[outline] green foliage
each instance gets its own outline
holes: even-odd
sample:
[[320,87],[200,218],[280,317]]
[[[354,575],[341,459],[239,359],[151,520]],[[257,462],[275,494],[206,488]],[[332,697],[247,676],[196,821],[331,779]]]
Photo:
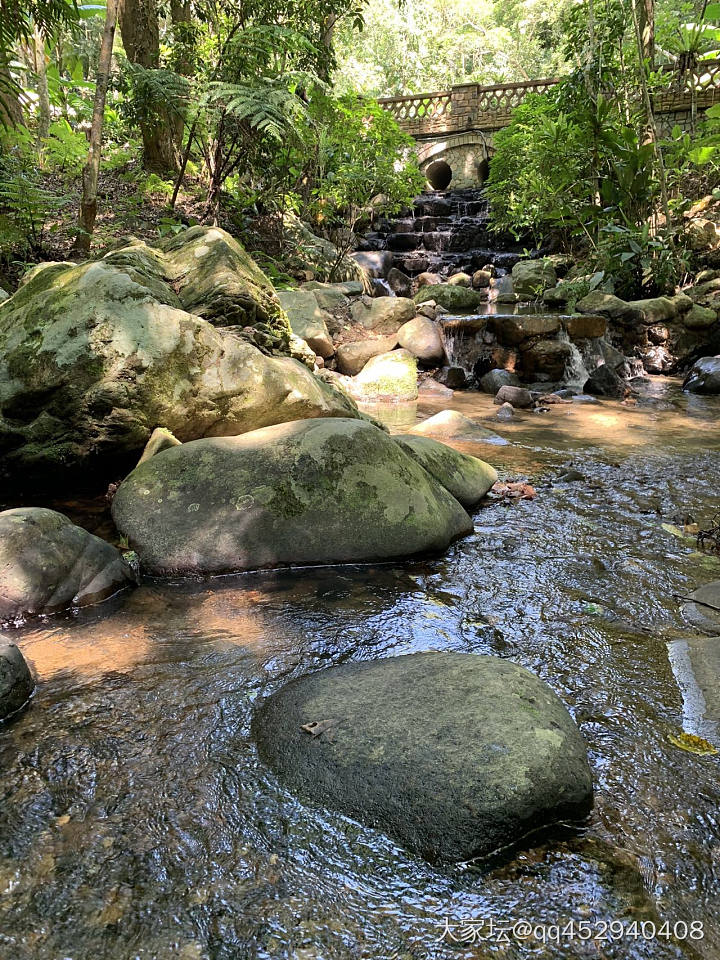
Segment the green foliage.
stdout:
[[37,164],[32,134],[24,127],[13,128],[12,135],[7,135],[0,158],[0,257],[6,261],[13,259],[26,259],[42,255],[49,228],[48,224],[56,216],[67,201],[57,195],[43,185],[43,176]]
[[78,174],[87,159],[88,143],[85,135],[82,131],[74,130],[66,119],[59,119],[50,124],[49,136],[42,146],[44,163],[46,167],[64,174]]
[[662,235],[653,235],[649,222],[635,228],[608,223],[601,228],[601,233],[595,257],[595,263],[612,281],[613,290],[618,296],[626,298],[672,293],[684,273],[686,266],[682,253]]

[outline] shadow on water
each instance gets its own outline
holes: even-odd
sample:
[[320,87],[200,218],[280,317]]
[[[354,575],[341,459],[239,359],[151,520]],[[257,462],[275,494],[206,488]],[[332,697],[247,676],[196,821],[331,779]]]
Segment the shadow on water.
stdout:
[[[279,572],[198,582],[152,583],[99,607],[25,626],[12,634],[37,673],[40,687],[29,709],[0,729],[0,958],[11,960],[108,960],[282,958],[297,960],[364,958],[593,957],[626,958],[717,957],[720,952],[720,760],[677,750],[667,737],[703,721],[689,706],[692,684],[678,682],[669,650],[696,637],[674,598],[720,576],[720,562],[671,530],[690,515],[702,524],[720,510],[720,402],[681,397],[670,383],[655,398],[630,409],[614,403],[553,408],[546,414],[523,414],[496,428],[513,443],[505,447],[464,442],[461,448],[488,458],[504,475],[528,474],[539,490],[535,501],[487,503],[475,513],[475,532],[438,559],[399,564]],[[429,867],[378,832],[291,796],[259,762],[248,732],[254,702],[292,677],[351,659],[371,659],[433,648],[497,654],[525,665],[549,682],[574,714],[588,742],[597,788],[596,809],[581,836],[531,848],[504,865],[484,870]],[[496,944],[466,931],[464,943],[442,938],[446,918],[554,924],[570,920],[670,923],[704,921],[702,941],[629,936],[621,942]],[[421,416],[450,405],[488,426],[494,411],[491,398],[469,394],[419,403]],[[559,479],[569,463],[582,479]]]

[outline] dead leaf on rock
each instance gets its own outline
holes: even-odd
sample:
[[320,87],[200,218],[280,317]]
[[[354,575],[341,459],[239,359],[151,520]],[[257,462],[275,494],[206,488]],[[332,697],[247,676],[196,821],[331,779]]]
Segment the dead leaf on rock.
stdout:
[[339,724],[341,720],[335,719],[325,719],[327,720],[314,721],[301,725],[301,729],[313,737],[317,737],[330,730]]

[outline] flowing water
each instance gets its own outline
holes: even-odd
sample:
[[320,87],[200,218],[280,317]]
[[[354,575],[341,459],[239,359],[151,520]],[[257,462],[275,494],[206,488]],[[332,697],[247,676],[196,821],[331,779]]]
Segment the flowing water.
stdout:
[[[677,533],[689,516],[706,525],[720,508],[720,400],[682,396],[673,382],[655,381],[654,395],[631,408],[612,402],[558,405],[543,414],[527,412],[498,427],[511,444],[461,444],[494,463],[504,477],[528,477],[538,489],[535,501],[489,502],[475,513],[475,532],[439,558],[394,564],[283,572],[198,582],[149,583],[106,604],[11,632],[40,679],[31,707],[0,728],[0,960],[193,960],[401,958],[717,958],[720,954],[720,757],[685,753],[667,738],[683,730],[719,742],[711,678],[699,686],[691,670],[696,633],[683,619],[679,596],[720,575],[720,561]],[[500,866],[435,868],[409,855],[381,833],[292,796],[259,761],[248,731],[254,703],[295,676],[349,660],[374,659],[428,649],[491,653],[523,664],[543,677],[569,706],[588,743],[596,786],[596,807],[585,829],[574,837],[544,842]],[[626,939],[543,943],[540,931],[498,943],[497,927],[524,918],[537,925],[584,921],[625,923]],[[484,423],[495,412],[490,397],[457,393],[449,405]],[[392,410],[393,430],[443,406],[433,400]],[[704,939],[685,939],[682,923],[703,922]]]

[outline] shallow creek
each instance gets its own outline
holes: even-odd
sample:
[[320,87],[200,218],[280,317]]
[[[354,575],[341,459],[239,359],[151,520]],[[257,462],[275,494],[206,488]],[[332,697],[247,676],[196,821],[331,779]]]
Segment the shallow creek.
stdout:
[[[720,745],[720,697],[706,668],[701,685],[692,670],[696,633],[683,619],[678,596],[720,576],[720,560],[673,532],[689,516],[705,526],[720,511],[720,400],[683,396],[675,382],[656,380],[651,398],[634,407],[609,402],[555,406],[496,426],[509,444],[463,443],[459,447],[495,464],[504,478],[530,478],[538,498],[513,503],[492,501],[475,512],[475,532],[440,559],[227,577],[212,582],[157,582],[71,617],[58,617],[11,632],[40,679],[32,706],[0,730],[0,960],[462,959],[494,957],[720,957],[720,756],[696,756],[675,747],[667,738],[684,730]],[[529,667],[550,683],[577,719],[587,740],[596,783],[596,807],[586,827],[574,837],[545,842],[501,866],[434,868],[400,849],[382,834],[291,796],[259,762],[248,732],[253,703],[292,677],[349,660],[448,649],[504,656]],[[448,917],[457,940],[461,921],[704,923],[704,939],[492,943],[486,928],[457,944],[444,930]],[[486,424],[495,412],[491,397],[462,394],[378,411],[398,430],[448,405]],[[569,468],[583,479],[560,479]]]

